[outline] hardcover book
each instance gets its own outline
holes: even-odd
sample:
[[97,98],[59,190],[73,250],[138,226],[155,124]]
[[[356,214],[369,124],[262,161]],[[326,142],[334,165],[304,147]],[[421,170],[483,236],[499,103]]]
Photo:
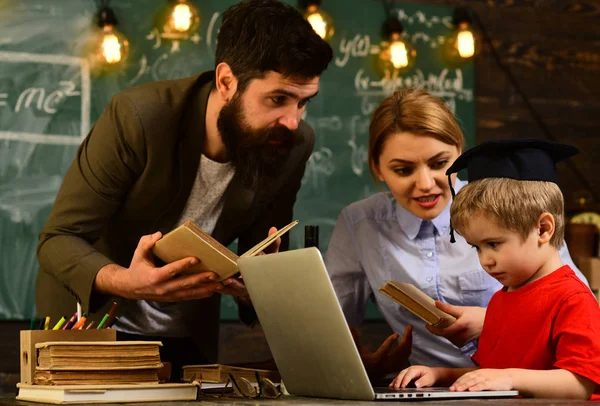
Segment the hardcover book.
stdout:
[[446,327],[456,321],[455,317],[443,311],[435,306],[435,301],[412,284],[395,281],[389,281],[382,287],[378,290],[432,326],[441,327]]
[[163,344],[159,341],[58,341],[54,342],[42,342],[34,345],[38,352],[38,362],[36,370],[70,370],[74,368],[95,370],[118,369],[137,369],[158,368],[162,367],[159,348]]
[[74,385],[46,386],[17,383],[19,391],[16,399],[34,402],[58,404],[77,404],[110,403],[146,402],[169,401],[196,401],[199,383],[195,383],[171,384],[146,384],[124,385]]
[[201,381],[203,383],[227,383],[229,372],[236,378],[243,377],[252,382],[256,382],[256,373],[258,373],[261,378],[267,378],[274,382],[280,382],[281,379],[278,371],[239,367],[219,364],[209,364],[205,365],[191,365],[183,366],[183,380],[188,382],[195,380]]
[[[156,243],[153,249],[154,254],[166,263],[170,263],[188,257],[196,257],[200,262],[189,270],[193,272],[213,271],[218,274],[221,281],[235,275],[238,271],[237,261],[239,257],[191,221],[188,221],[165,235]],[[262,251],[282,235],[298,224],[297,219],[281,229],[276,233],[268,237],[243,254],[241,257],[251,257]]]

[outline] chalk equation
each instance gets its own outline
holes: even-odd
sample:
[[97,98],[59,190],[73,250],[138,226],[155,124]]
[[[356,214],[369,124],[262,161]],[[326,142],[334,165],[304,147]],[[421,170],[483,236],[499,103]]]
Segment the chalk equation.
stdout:
[[[376,78],[367,73],[364,69],[359,69],[355,76],[354,85],[357,95],[362,96],[373,96],[381,98],[391,95],[396,89],[403,88],[423,88],[436,96],[446,100],[454,113],[456,112],[456,99],[468,102],[472,102],[474,97],[472,89],[465,88],[463,74],[460,69],[442,69],[439,74],[431,73],[426,74],[420,69],[415,69],[413,73],[408,75],[400,75],[396,72],[386,72],[383,78]],[[372,110],[372,105],[366,106],[363,101],[363,113],[368,114],[367,110]]]
[[[88,133],[90,126],[90,94],[91,90],[89,65],[85,59],[63,55],[0,51],[0,78],[3,83],[10,84],[10,92],[0,87],[0,113],[5,117],[0,127],[0,139],[15,140],[40,144],[55,144],[78,145]],[[64,126],[75,129],[75,134],[49,134],[45,132],[46,126],[52,116],[60,114],[62,106],[70,99],[75,99],[77,111],[72,120],[77,126]]]
[[[148,74],[153,81],[176,79],[200,72],[212,68],[213,59],[211,57],[215,53],[216,40],[219,30],[218,22],[221,12],[214,12],[209,20],[208,24],[204,24],[205,30],[194,34],[184,43],[187,48],[194,47],[202,48],[206,46],[207,54],[204,49],[199,49],[194,53],[195,57],[190,57],[189,50],[182,52],[183,46],[180,40],[164,39],[156,27],[145,36],[146,40],[153,42],[152,50],[160,53],[156,56],[141,55],[136,64],[138,68],[136,74],[128,81],[129,87],[144,81]],[[198,55],[208,55],[210,58],[198,57]]]
[[[13,107],[8,101],[9,93],[0,93],[0,108],[7,107],[12,109],[15,114],[27,109],[33,109],[40,113],[55,114],[63,101],[67,98],[76,96],[80,96],[81,92],[76,89],[76,85],[71,81],[59,81],[57,85],[47,89],[43,87],[30,87],[24,90],[19,95]],[[54,90],[51,88],[57,88]]]

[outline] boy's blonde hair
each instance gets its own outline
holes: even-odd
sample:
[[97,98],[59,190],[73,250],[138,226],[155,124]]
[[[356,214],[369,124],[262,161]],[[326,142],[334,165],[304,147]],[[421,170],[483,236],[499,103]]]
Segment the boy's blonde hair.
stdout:
[[451,207],[451,221],[453,228],[460,232],[464,230],[474,216],[481,214],[493,217],[500,227],[516,232],[525,240],[538,223],[539,217],[542,213],[547,212],[553,216],[555,221],[555,229],[550,241],[551,245],[557,249],[561,247],[564,239],[564,203],[563,194],[556,183],[543,181],[525,181],[506,178],[486,178],[475,181],[464,186],[455,197]]

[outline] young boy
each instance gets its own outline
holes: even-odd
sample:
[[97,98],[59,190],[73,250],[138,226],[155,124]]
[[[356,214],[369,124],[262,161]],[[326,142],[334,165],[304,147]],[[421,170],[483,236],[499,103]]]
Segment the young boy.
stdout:
[[562,264],[558,251],[563,243],[564,229],[564,206],[562,193],[557,185],[556,162],[576,154],[579,150],[572,146],[540,140],[504,140],[483,143],[460,156],[447,172],[448,176],[464,168],[468,169],[469,184],[463,187],[455,197],[451,207],[452,226],[477,250],[482,267],[505,286],[492,297],[488,307],[477,351],[472,358],[477,367],[467,368],[436,368],[413,366],[400,372],[389,387],[404,387],[412,380],[417,387],[432,386],[449,386],[453,391],[500,390],[518,390],[522,396],[585,399],[600,391],[600,307],[590,291],[577,277],[569,266]]

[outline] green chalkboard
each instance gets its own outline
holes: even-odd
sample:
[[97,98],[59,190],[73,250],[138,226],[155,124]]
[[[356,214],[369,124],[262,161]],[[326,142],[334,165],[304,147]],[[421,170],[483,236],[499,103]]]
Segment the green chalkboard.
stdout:
[[[121,71],[99,77],[92,76],[82,55],[90,30],[96,2],[89,0],[20,0],[0,9],[0,319],[26,319],[35,314],[34,295],[36,274],[38,269],[35,253],[38,233],[44,223],[61,182],[78,146],[113,95],[121,90],[147,82],[188,76],[211,69],[221,12],[236,0],[195,0],[201,14],[201,24],[198,34],[183,43],[160,40],[152,26],[153,17],[165,4],[167,0],[113,0],[112,5],[120,21],[119,29],[130,39],[131,51],[128,63]],[[382,3],[370,0],[328,0],[323,4],[336,23],[336,32],[331,42],[334,52],[334,60],[322,78],[320,93],[308,107],[305,119],[315,130],[317,137],[315,148],[309,162],[295,208],[295,216],[303,224],[320,225],[320,249],[325,252],[336,220],[343,206],[379,191],[370,177],[366,163],[369,119],[376,104],[397,87],[423,87],[446,100],[461,122],[470,145],[474,139],[475,125],[472,63],[457,69],[446,65],[441,56],[441,46],[450,31],[452,8],[406,3],[397,4],[391,9],[401,20],[418,53],[416,64],[410,73],[384,81],[375,70],[373,61],[379,52],[381,26],[386,16]],[[228,298],[222,302],[223,319],[237,318],[235,304]],[[303,247],[303,226],[291,230],[291,248]],[[376,309],[370,308],[368,317],[377,317]]]

